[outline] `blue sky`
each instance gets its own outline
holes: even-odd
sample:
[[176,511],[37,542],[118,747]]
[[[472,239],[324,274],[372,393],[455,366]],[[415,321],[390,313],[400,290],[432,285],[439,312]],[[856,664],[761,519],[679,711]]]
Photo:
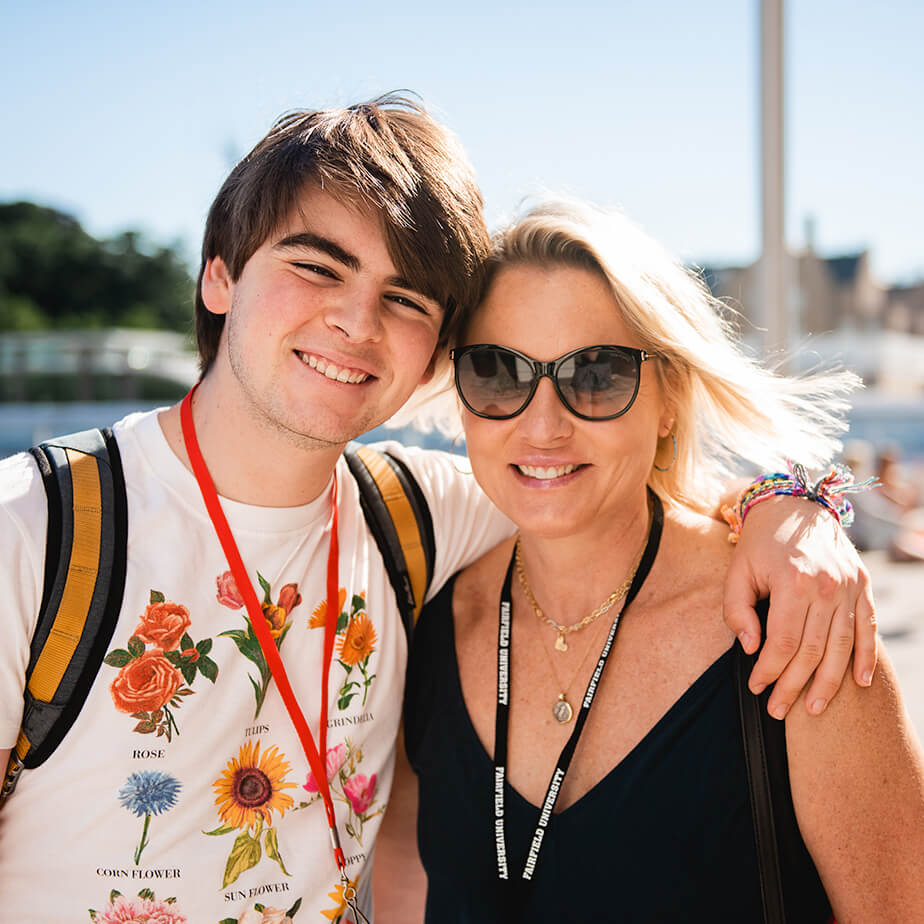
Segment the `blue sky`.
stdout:
[[[411,88],[460,135],[476,167],[492,222],[512,212],[522,195],[541,189],[566,191],[624,209],[688,261],[750,261],[758,247],[757,0],[565,3],[413,2],[332,4],[265,2],[68,3],[37,0],[5,6],[0,37],[0,201],[25,197],[72,212],[96,235],[139,227],[157,242],[182,241],[186,252],[195,255],[208,205],[229,168],[286,109],[350,103],[395,88]],[[820,0],[790,0],[787,9],[787,215],[789,244],[802,247],[806,215],[815,216],[817,249],[831,255],[869,246],[877,275],[886,282],[924,278],[924,181],[924,66],[921,61],[924,4],[894,0],[873,6]]]

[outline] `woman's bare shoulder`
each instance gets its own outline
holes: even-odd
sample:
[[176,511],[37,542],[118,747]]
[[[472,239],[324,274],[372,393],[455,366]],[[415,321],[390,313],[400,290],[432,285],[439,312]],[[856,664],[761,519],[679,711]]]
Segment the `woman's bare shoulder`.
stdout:
[[665,509],[665,523],[661,546],[651,582],[651,593],[660,601],[674,608],[679,607],[692,619],[695,612],[701,612],[703,618],[714,622],[721,611],[725,578],[733,549],[727,540],[728,529],[716,521],[685,508],[673,506]]
[[453,614],[457,630],[478,620],[488,611],[496,613],[500,591],[513,549],[513,538],[504,540],[460,572],[457,576],[453,592]]

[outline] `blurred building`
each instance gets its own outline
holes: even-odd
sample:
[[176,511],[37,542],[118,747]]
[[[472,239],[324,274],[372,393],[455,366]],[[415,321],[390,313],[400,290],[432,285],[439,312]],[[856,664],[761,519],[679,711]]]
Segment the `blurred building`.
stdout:
[[[924,281],[911,285],[890,287],[873,277],[868,250],[834,256],[822,256],[815,251],[810,224],[807,229],[808,244],[802,252],[790,254],[787,264],[789,299],[789,353],[794,372],[838,361],[860,374],[866,384],[897,395],[920,395],[924,390]],[[757,263],[741,267],[705,267],[702,274],[713,292],[738,313],[737,321],[743,339],[759,347],[761,320],[754,308],[759,302]]]
[[54,401],[60,402],[93,401],[173,400],[183,395],[197,378],[197,359],[185,335],[168,331],[109,328],[105,329],[0,333],[0,403]]

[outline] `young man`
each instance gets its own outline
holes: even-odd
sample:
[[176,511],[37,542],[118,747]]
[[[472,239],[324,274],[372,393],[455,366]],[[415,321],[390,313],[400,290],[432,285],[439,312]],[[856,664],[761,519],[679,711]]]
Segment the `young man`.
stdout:
[[[276,921],[285,910],[305,921],[353,921],[349,897],[371,918],[370,859],[390,789],[407,645],[391,586],[360,509],[357,488],[340,455],[346,442],[388,419],[441,365],[457,319],[475,300],[488,239],[474,177],[455,140],[418,107],[396,97],[344,109],[299,113],[284,118],[231,173],[210,209],[195,308],[203,375],[185,420],[180,406],[126,418],[115,426],[128,489],[128,564],[122,611],[104,662],[73,729],[42,768],[25,772],[0,814],[0,883],[4,915],[21,922],[90,918],[96,921],[135,920],[156,912],[161,922]],[[826,522],[813,504],[763,510],[757,532],[783,537],[748,555],[752,525],[730,583],[730,623],[753,633],[747,604],[768,586],[788,602],[776,610],[783,650],[768,653],[763,680],[773,679],[798,649],[775,695],[788,705],[820,659],[833,612],[832,643],[814,681],[825,699],[834,694],[849,655],[835,644],[853,631],[852,617],[868,626],[864,575],[848,552],[826,565],[832,542],[807,558],[804,523]],[[0,749],[16,743],[31,638],[42,595],[46,510],[42,485],[31,456],[23,454],[0,463],[0,550],[8,591],[0,672]],[[398,450],[421,484],[433,516],[437,549],[433,589],[507,533],[510,528],[444,454]],[[321,754],[312,766],[257,642],[250,612],[263,619],[280,653],[297,706]],[[203,501],[212,481],[244,571],[235,572],[218,537],[221,517]],[[813,573],[841,578],[836,591],[794,595],[791,591]],[[872,635],[858,635],[858,674],[873,669]],[[323,677],[327,676],[326,742],[320,743]],[[343,854],[332,849],[329,803]],[[247,583],[257,595],[248,611]]]

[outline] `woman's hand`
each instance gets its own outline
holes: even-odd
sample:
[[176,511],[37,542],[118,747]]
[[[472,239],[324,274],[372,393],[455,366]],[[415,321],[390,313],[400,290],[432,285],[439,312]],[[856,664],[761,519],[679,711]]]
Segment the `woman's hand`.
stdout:
[[853,653],[853,676],[858,685],[869,686],[876,666],[876,617],[869,575],[857,552],[834,517],[819,504],[799,498],[782,496],[765,500],[751,508],[729,568],[725,586],[724,619],[748,653],[756,651],[760,641],[760,625],[753,608],[758,599],[769,596],[770,602],[766,641],[748,682],[754,694],[776,680],[768,705],[769,714],[782,719],[811,679],[811,684],[804,701],[811,714],[820,714],[839,688]]

